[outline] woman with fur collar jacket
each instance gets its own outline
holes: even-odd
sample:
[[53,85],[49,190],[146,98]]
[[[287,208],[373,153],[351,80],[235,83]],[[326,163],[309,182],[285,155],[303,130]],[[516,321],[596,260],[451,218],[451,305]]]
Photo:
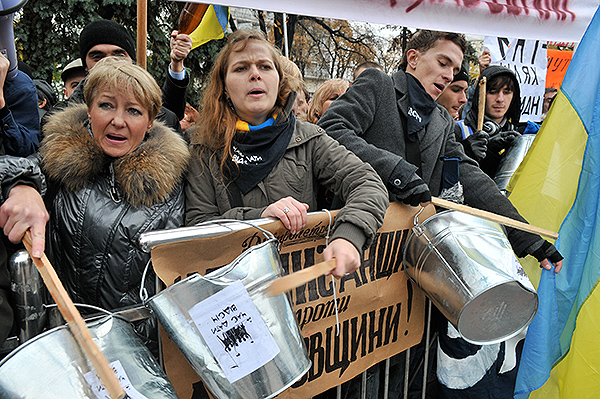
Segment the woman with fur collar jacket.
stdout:
[[[155,81],[145,70],[128,62],[109,57],[97,63],[88,77],[85,92],[86,105],[72,106],[52,116],[45,127],[45,135],[40,150],[41,164],[48,181],[48,193],[45,200],[50,216],[46,236],[47,254],[73,301],[93,305],[112,310],[140,303],[139,294],[143,271],[151,257],[139,247],[138,237],[146,231],[178,227],[183,224],[184,206],[182,179],[189,161],[188,146],[179,135],[154,119],[161,105],[161,91]],[[144,285],[151,296],[154,292],[154,279],[151,266]]]

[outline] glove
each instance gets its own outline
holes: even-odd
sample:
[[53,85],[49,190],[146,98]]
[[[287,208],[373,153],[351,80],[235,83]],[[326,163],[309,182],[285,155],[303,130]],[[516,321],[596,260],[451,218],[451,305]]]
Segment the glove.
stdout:
[[465,150],[465,154],[477,161],[479,161],[484,158],[486,154],[489,136],[486,132],[482,131],[478,131],[473,134],[469,136],[461,142]]
[[540,262],[547,258],[552,263],[558,262],[564,258],[558,251],[554,245],[547,241],[544,241],[541,247],[531,253],[532,257],[533,256]]
[[415,172],[411,179],[402,190],[402,191],[395,194],[397,201],[413,206],[418,206],[422,202],[427,202],[431,201],[431,194],[427,185]]
[[505,132],[500,132],[495,135],[491,136],[488,141],[487,147],[490,152],[497,154],[502,150],[507,148],[520,134],[515,131],[509,131]]

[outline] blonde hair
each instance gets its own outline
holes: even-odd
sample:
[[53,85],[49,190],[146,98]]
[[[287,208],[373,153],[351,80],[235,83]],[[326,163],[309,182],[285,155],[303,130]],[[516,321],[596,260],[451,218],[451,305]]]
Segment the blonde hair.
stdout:
[[243,29],[235,31],[229,38],[227,44],[220,52],[211,71],[208,84],[203,97],[203,105],[197,125],[191,132],[191,142],[197,155],[201,149],[200,145],[205,146],[216,152],[223,151],[223,156],[220,163],[222,173],[227,160],[231,158],[231,144],[236,132],[235,127],[238,117],[229,104],[225,92],[225,83],[230,55],[234,52],[243,51],[251,40],[255,41],[265,46],[271,54],[274,65],[280,79],[277,98],[271,114],[281,114],[292,90],[288,79],[282,68],[279,50],[269,42],[261,31],[252,29]]
[[309,106],[307,114],[307,122],[316,123],[322,115],[322,111],[325,101],[329,99],[333,94],[337,93],[341,94],[345,93],[349,86],[347,81],[337,78],[339,79],[334,79],[324,82],[315,92]]
[[86,104],[90,109],[94,99],[101,90],[117,91],[122,92],[131,93],[134,97],[148,112],[150,121],[154,120],[159,111],[162,104],[160,88],[152,76],[144,69],[120,57],[105,57],[99,61],[90,72],[86,80],[84,91],[84,96]]
[[298,93],[304,90],[304,83],[302,75],[300,70],[298,66],[292,61],[283,55],[281,55],[280,58],[284,74],[285,74],[290,82],[291,88]]

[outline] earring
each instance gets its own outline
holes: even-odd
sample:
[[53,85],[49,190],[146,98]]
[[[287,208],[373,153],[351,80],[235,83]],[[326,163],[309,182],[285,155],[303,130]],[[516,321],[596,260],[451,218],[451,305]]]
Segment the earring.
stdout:
[[231,111],[235,113],[236,112],[233,102],[232,103],[231,98],[227,97],[226,100],[227,104],[231,110]]

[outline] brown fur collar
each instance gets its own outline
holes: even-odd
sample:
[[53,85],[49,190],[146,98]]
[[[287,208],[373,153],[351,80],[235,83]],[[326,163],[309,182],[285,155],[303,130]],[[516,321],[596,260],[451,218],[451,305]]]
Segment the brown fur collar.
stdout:
[[[132,205],[150,206],[166,200],[181,181],[189,162],[190,154],[186,142],[177,134],[160,122],[155,121],[151,130],[147,133],[146,138],[138,148],[131,153],[114,160],[115,179],[121,192]],[[96,143],[84,124],[87,120],[87,108],[84,104],[69,107],[57,113],[50,118],[44,129],[44,137],[40,149],[43,168],[51,180],[57,181],[71,191],[79,190],[85,186],[88,181],[105,172],[108,165],[113,158],[108,157]]]

